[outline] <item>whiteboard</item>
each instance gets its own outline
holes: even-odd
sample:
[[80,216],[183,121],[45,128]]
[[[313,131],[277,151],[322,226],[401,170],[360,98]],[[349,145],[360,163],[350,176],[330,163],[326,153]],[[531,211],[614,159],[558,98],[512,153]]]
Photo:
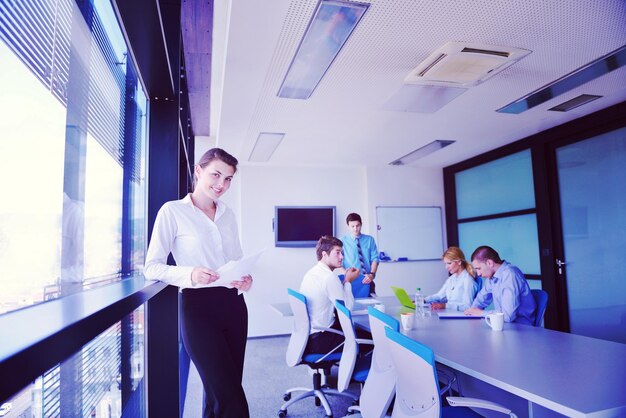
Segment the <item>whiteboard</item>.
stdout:
[[376,208],[377,226],[377,238],[378,250],[395,261],[401,257],[410,260],[440,260],[444,250],[443,245],[442,214],[441,207],[402,207],[380,206]]

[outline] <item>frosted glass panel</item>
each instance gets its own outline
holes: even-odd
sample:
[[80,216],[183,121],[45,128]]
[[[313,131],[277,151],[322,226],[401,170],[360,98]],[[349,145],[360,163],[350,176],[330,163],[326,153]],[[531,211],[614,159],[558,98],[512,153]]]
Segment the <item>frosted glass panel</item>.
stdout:
[[566,268],[570,323],[571,332],[583,335],[626,343],[626,282],[622,268],[626,246],[626,147],[626,127],[619,130],[557,149],[558,174]]
[[495,249],[499,254],[501,258],[517,266],[526,274],[540,274],[539,250],[536,215],[530,214],[482,221],[463,223],[459,223],[459,245],[469,259],[472,253],[478,246],[487,245]]
[[534,189],[531,155],[530,150],[526,150],[455,174],[457,207],[457,215],[459,219],[502,213],[518,210],[535,208]]

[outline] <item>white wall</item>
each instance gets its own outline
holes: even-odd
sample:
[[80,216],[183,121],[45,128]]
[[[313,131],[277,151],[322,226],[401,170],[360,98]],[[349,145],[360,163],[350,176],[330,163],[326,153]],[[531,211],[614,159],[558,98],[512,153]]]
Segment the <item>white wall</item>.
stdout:
[[194,159],[195,159],[194,163],[197,163],[202,155],[211,148],[216,147],[216,142],[214,137],[206,136],[202,136],[196,135],[194,142]]
[[[399,205],[424,206],[443,206],[443,183],[441,170],[417,169],[406,167],[384,167],[375,169],[359,167],[270,167],[241,165],[234,186],[225,199],[238,216],[244,254],[250,254],[263,249],[267,249],[253,272],[254,287],[246,296],[249,312],[249,336],[287,334],[291,332],[291,319],[282,317],[270,308],[270,303],[287,302],[286,289],[290,287],[298,289],[304,273],[317,262],[314,248],[275,248],[272,227],[275,205],[332,205],[337,207],[337,236],[347,233],[345,218],[350,211],[360,213],[363,218],[363,232],[376,236],[375,206]],[[377,292],[382,295],[390,295],[389,284],[403,286],[412,291],[419,285],[428,293],[438,290],[446,276],[441,262],[407,262],[403,263],[386,263],[379,268]]]
[[[367,168],[368,212],[368,219],[375,220],[377,206],[440,206],[444,209],[443,174],[441,169],[421,169],[404,166]],[[420,287],[425,294],[431,294],[439,290],[447,276],[446,272],[440,261],[412,261],[408,262],[389,262],[381,264],[378,270],[376,293],[381,296],[392,296],[391,285],[403,287],[410,293],[414,292],[416,287]],[[445,224],[443,226],[445,244]]]

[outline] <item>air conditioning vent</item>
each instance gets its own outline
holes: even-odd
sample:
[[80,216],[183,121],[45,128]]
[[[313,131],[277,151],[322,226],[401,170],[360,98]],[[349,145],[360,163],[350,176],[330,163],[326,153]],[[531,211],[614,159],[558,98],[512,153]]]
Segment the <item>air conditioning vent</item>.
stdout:
[[419,73],[419,76],[422,77],[437,64],[442,60],[448,56],[446,54],[442,54],[433,61],[425,68]]
[[523,49],[479,44],[470,44],[458,42],[449,42],[433,53],[417,67],[411,71],[404,81],[407,84],[422,84],[467,87],[479,84],[499,72],[528,55],[531,51]]
[[489,50],[484,49],[472,48],[464,47],[461,52],[466,53],[475,53],[489,55],[493,55],[497,56],[506,57],[505,58],[510,56],[510,53],[508,52]]

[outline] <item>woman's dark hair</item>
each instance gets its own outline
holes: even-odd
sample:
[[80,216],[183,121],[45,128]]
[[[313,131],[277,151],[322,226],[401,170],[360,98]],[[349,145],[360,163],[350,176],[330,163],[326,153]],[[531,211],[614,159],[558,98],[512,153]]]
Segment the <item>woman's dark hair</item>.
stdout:
[[[227,152],[220,148],[212,148],[205,152],[200,159],[196,165],[201,167],[203,169],[212,161],[219,160],[230,166],[234,168],[235,172],[237,171],[238,160],[233,156]],[[194,174],[194,189],[196,184],[197,180],[195,173]]]

